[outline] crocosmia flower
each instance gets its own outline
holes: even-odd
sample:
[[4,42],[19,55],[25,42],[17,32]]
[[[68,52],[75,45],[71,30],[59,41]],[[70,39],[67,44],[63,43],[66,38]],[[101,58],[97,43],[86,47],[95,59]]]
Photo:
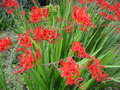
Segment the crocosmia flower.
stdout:
[[78,78],[75,77],[80,76],[79,68],[80,70],[81,67],[73,60],[75,59],[73,59],[71,57],[67,58],[67,60],[65,63],[61,58],[60,62],[61,68],[60,67],[61,73],[62,75],[60,76],[68,78],[67,79],[66,84],[72,85],[77,84],[83,80],[82,78],[80,81],[80,77]]
[[95,0],[86,0],[90,3],[94,1]]
[[116,20],[113,15],[109,14],[111,15],[108,15],[108,19],[113,21],[117,21]]
[[48,28],[44,29],[43,29],[41,25],[40,27],[36,27],[34,30],[34,40],[38,41],[42,42],[41,41],[45,40],[51,43],[54,43],[58,37],[59,39],[60,37],[60,33],[56,33],[58,32],[54,29],[46,29]]
[[89,58],[90,56],[88,53],[87,54],[84,47],[82,47],[82,43],[78,42],[79,41],[74,41],[72,45],[71,49],[75,54],[76,55],[82,58]]
[[103,70],[101,69],[106,68],[106,67],[101,64],[100,60],[95,57],[92,57],[92,59],[88,61],[87,67],[89,72],[91,73],[93,78],[98,82],[103,82],[103,84],[105,79],[109,79],[108,76],[108,74]]
[[29,21],[30,22],[36,23],[39,22],[42,17],[42,13],[40,8],[35,6],[33,6],[30,13],[31,15],[30,19],[31,18]]
[[32,45],[32,41],[30,39],[30,35],[26,33],[21,34],[17,35],[20,37],[18,38],[19,44],[18,45],[22,47],[20,48],[18,48],[17,51],[19,51],[23,50],[27,48],[30,48]]
[[36,52],[34,53],[31,51],[33,50],[27,49],[23,52],[21,53],[19,57],[20,63],[18,67],[19,69],[16,68],[16,71],[13,73],[22,73],[27,70],[30,69],[34,68],[35,66],[39,64],[42,57],[42,55],[39,49],[37,48],[36,47]]
[[33,54],[33,53],[30,49],[26,49],[26,51],[22,53],[19,57],[20,62],[19,67],[21,69],[16,72],[22,73],[27,70],[30,69],[32,69],[36,64],[37,66],[40,61],[42,57],[42,56],[39,49],[37,48],[36,54]]
[[[88,27],[92,25],[93,25],[91,21],[91,17],[85,12],[87,9],[86,7],[82,8],[80,8],[76,5],[77,6],[74,6],[72,13],[72,17],[75,22],[75,23],[79,23],[80,25],[84,26],[84,28]],[[84,30],[86,31],[85,28]],[[82,26],[82,28],[83,28],[83,27]]]
[[42,9],[36,6],[33,6],[30,13],[31,15],[29,22],[31,22],[36,23],[49,16],[49,9],[47,8],[42,8]]
[[100,15],[104,17],[107,17],[107,14],[103,12],[100,12]]
[[77,1],[81,4],[85,4],[85,1],[83,0],[79,0]]
[[9,9],[7,13],[9,15],[13,13],[14,11],[14,9]]
[[10,38],[11,37],[5,37],[2,39],[0,39],[0,52],[2,52],[8,49],[8,47],[9,49],[12,44],[12,42]]
[[42,16],[44,17],[48,17],[49,15],[49,8],[44,8],[43,6],[42,11]]
[[33,65],[35,60],[33,54],[31,50],[27,49],[25,53],[22,53],[19,57],[20,62],[19,67],[21,67],[23,69],[18,72],[22,73],[27,70],[33,68]]
[[16,7],[14,8],[19,7],[19,5],[17,1],[18,0],[4,0],[2,1],[5,7],[7,8]]

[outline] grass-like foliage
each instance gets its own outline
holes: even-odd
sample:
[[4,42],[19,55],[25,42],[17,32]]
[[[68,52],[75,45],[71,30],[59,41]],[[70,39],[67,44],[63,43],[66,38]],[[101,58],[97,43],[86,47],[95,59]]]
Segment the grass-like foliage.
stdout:
[[[33,0],[34,6],[29,10],[25,11],[23,6],[15,0],[9,2],[10,1],[3,0],[3,7],[7,8],[8,12],[6,13],[11,16],[14,20],[16,29],[14,31],[18,36],[18,41],[16,50],[19,54],[18,58],[20,61],[16,70],[12,73],[18,73],[22,74],[25,82],[27,86],[25,86],[31,90],[75,90],[79,89],[90,90],[95,90],[110,89],[115,88],[120,89],[120,86],[116,84],[120,82],[120,74],[119,70],[120,66],[120,50],[116,48],[118,48],[117,43],[120,37],[120,26],[119,28],[120,20],[120,4],[119,2],[103,0],[61,0],[56,3],[52,4],[51,3],[45,7],[41,7],[37,0]],[[0,46],[0,53],[14,46],[16,43],[13,44],[11,39],[8,37],[4,37],[6,38],[1,39]],[[2,88],[7,89],[6,82],[5,84],[4,73],[0,77],[2,81],[1,86]],[[54,0],[51,0],[53,3]]]

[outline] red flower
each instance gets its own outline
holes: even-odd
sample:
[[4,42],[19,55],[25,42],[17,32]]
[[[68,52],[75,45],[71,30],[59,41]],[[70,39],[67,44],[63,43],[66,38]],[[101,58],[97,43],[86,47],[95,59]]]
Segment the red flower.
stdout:
[[35,56],[36,54],[35,60],[37,65],[38,65],[40,60],[41,60],[42,56],[42,55],[39,49],[37,48],[36,47],[36,51]]
[[92,57],[92,60],[89,60],[87,66],[88,70],[92,75],[92,76],[97,82],[101,82],[100,81],[104,83],[104,79],[110,79],[108,78],[108,74],[106,74],[106,72],[101,69],[103,68],[107,68],[101,64],[99,59],[95,58],[97,57]]
[[86,0],[90,3],[94,1],[95,0]]
[[83,24],[81,27],[81,30],[85,32],[86,30],[87,32],[87,30]]
[[111,15],[108,15],[108,19],[113,21],[117,21],[116,20],[113,15],[109,14]]
[[107,14],[103,12],[100,12],[100,15],[104,17],[107,17]]
[[[107,10],[110,10],[110,13],[112,11],[113,15],[108,15],[108,17],[107,17],[109,20],[116,21],[116,20],[120,20],[120,3],[116,3],[114,6],[112,5],[108,2],[106,0],[97,0],[98,4],[99,4],[99,6],[101,6],[102,7],[102,9],[107,9]],[[116,19],[115,19],[116,16]],[[113,15],[115,15],[113,16]]]
[[14,9],[9,9],[7,13],[9,15],[13,13],[14,11]]
[[81,57],[82,58],[89,58],[90,57],[88,53],[87,54],[84,47],[82,47],[82,43],[80,43],[76,41],[74,41],[73,45],[72,43],[72,48],[71,48],[74,53],[78,55],[77,56]]
[[33,68],[33,65],[35,60],[33,54],[31,50],[27,49],[25,53],[23,53],[19,56],[19,60],[21,60],[19,66],[20,67],[23,69],[18,72],[22,73],[27,70]]
[[120,30],[120,28],[117,28],[117,30]]
[[30,28],[26,28],[26,31],[29,35],[31,32]]
[[32,46],[32,42],[31,42],[29,34],[25,33],[17,35],[19,36],[19,40],[18,38],[19,42],[18,46],[19,45],[23,47],[22,48],[18,48],[17,51],[18,51],[28,48]]
[[17,1],[15,0],[3,0],[3,3],[6,8],[15,7],[19,7],[19,5]]
[[2,2],[1,4],[0,2],[0,9],[3,5]]
[[79,3],[84,4],[85,4],[85,1],[83,0],[78,0]]
[[53,43],[57,40],[56,39],[60,37],[60,34],[55,31],[57,30],[53,29],[49,30],[50,29],[42,29],[42,26],[38,27],[37,26],[34,30],[34,37],[36,41],[41,41],[45,40],[51,43]]
[[6,50],[12,45],[12,41],[11,41],[10,37],[5,37],[2,39],[0,39],[0,52],[2,52]]
[[73,27],[74,26],[66,26],[66,32],[69,33],[70,33]]
[[49,15],[49,8],[44,8],[43,6],[42,11],[43,17],[48,17]]
[[32,18],[28,21],[31,22],[36,23],[40,21],[44,18],[48,17],[49,15],[49,9],[47,8],[42,8],[42,11],[39,7],[33,6],[31,12],[30,11],[31,17],[29,18]]
[[80,76],[80,71],[79,73],[80,66],[73,60],[75,59],[73,59],[71,57],[67,58],[67,61],[65,62],[64,63],[62,59],[61,58],[60,63],[62,67],[60,68],[62,76],[62,77],[66,77],[67,79],[66,84],[71,84],[69,85],[77,84],[83,80],[74,79],[77,77],[75,76]]
[[114,6],[114,10],[116,17],[117,15],[118,20],[120,20],[120,3],[116,3],[116,5]]
[[64,63],[61,59],[60,64],[63,66],[60,68],[63,72],[62,73],[62,77],[68,77],[76,75],[79,76],[80,74],[78,69],[81,67],[70,57],[71,58],[66,59],[69,61],[65,62]]
[[22,53],[19,57],[20,63],[19,65],[20,69],[16,72],[22,73],[27,70],[30,69],[31,69],[36,65],[38,65],[42,57],[40,50],[37,48],[36,47],[36,52],[34,55],[33,53],[30,49],[26,49],[26,51]]
[[120,32],[117,30],[116,33],[117,34]]
[[68,77],[66,83],[67,84],[71,85],[76,84],[77,84],[77,83],[74,78],[70,77]]
[[42,13],[40,8],[35,6],[33,6],[31,12],[30,11],[31,17],[29,18],[32,18],[28,21],[31,22],[35,23],[39,22],[42,17]]
[[59,17],[56,17],[56,22],[60,21],[59,20]]
[[93,25],[91,21],[91,20],[90,16],[86,13],[85,14],[86,8],[87,7],[81,8],[77,7],[79,6],[74,6],[72,13],[72,16],[73,20],[77,23],[81,23],[79,24],[86,26],[83,28],[91,26],[92,25]]
[[109,3],[105,0],[97,0],[98,6],[99,4],[102,8],[106,8],[108,4]]

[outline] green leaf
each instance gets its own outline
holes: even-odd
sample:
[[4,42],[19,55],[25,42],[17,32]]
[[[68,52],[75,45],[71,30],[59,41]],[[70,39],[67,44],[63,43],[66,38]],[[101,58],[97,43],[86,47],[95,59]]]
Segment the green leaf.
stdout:
[[120,83],[120,76],[119,78],[115,77],[110,77],[110,79],[116,82]]
[[24,81],[25,81],[27,85],[30,90],[34,90],[35,89],[31,87],[34,85],[32,85],[31,81],[28,77],[27,74],[24,73],[23,75]]
[[29,73],[32,79],[35,84],[36,85],[38,86],[35,88],[38,88],[42,90],[45,90],[47,88],[45,83],[38,73],[33,69],[29,70]]
[[105,67],[110,68],[120,68],[120,65],[104,65]]

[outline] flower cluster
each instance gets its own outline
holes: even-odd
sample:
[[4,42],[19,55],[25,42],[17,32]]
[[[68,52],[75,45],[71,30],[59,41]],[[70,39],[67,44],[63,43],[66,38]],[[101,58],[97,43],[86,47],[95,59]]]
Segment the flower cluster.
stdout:
[[69,33],[71,32],[72,26],[66,26],[66,32]]
[[89,60],[87,66],[88,70],[92,75],[92,76],[97,82],[101,82],[100,81],[104,83],[104,79],[110,79],[108,78],[108,74],[106,74],[106,72],[101,69],[106,68],[106,67],[101,64],[99,58],[98,60],[95,56],[90,59],[92,60]]
[[100,12],[100,15],[106,18],[107,19],[108,19],[112,21],[116,21],[115,17],[111,14],[107,15],[106,13],[102,12]]
[[36,53],[31,51],[31,47],[33,46],[32,39],[31,41],[32,37],[31,38],[30,34],[33,34],[33,40],[38,41],[36,42],[45,40],[51,43],[53,43],[57,40],[56,39],[60,37],[60,34],[55,31],[57,30],[53,29],[49,30],[50,29],[43,29],[41,25],[40,27],[36,27],[32,33],[30,30],[30,28],[27,28],[27,32],[26,33],[18,34],[19,38],[18,39],[19,43],[17,44],[20,46],[17,50],[17,51],[21,51],[22,52],[19,57],[20,63],[19,67],[21,67],[19,71],[18,69],[18,72],[22,73],[27,70],[33,68],[34,66],[39,64],[39,60],[40,61],[42,56],[39,49],[37,47],[36,49]]
[[88,27],[92,25],[93,25],[91,21],[91,17],[84,11],[86,11],[86,7],[82,8],[80,8],[76,5],[77,6],[74,6],[72,13],[72,17],[75,22],[81,24],[81,29],[82,31],[86,31],[86,27]]
[[97,0],[98,5],[103,9],[107,9],[108,11],[112,12],[112,14],[108,14],[108,16],[106,13],[106,16],[104,12],[104,17],[106,17],[108,19],[113,21],[120,20],[120,13],[119,15],[120,11],[119,8],[120,10],[120,3],[116,3],[115,5],[111,5],[110,3],[105,0]]
[[25,71],[29,69],[32,69],[36,64],[37,66],[40,60],[41,60],[42,56],[39,49],[35,49],[38,51],[34,54],[33,53],[30,49],[27,49],[26,51],[21,54],[20,54],[19,58],[20,62],[19,67],[22,69],[17,72],[22,73]]
[[36,65],[38,65],[42,57],[40,50],[37,48],[36,47],[36,52],[33,53],[30,48],[31,48],[33,44],[32,43],[31,39],[30,38],[30,34],[29,36],[30,32],[28,29],[28,33],[19,34],[18,37],[19,35],[18,41],[19,41],[18,45],[21,46],[21,47],[17,49],[17,51],[21,51],[22,52],[19,57],[20,63],[19,65],[20,69],[21,70],[17,70],[17,72],[22,73],[27,70],[32,68]]
[[12,41],[11,41],[10,37],[5,37],[2,39],[0,39],[0,52],[2,52],[6,50],[12,45]]
[[100,15],[104,17],[107,17],[107,14],[103,12],[100,12]]
[[19,67],[23,67],[21,68],[23,69],[17,72],[22,73],[27,70],[33,68],[34,60],[35,62],[34,57],[32,51],[29,49],[27,49],[26,52],[25,52],[21,54],[20,53],[19,60],[21,60],[19,66]]
[[60,68],[62,75],[60,76],[68,78],[67,79],[66,84],[73,85],[73,84],[77,84],[83,80],[84,79],[79,77],[77,78],[75,77],[80,76],[80,72],[79,71],[80,67],[74,60],[74,58],[73,60],[70,56],[69,59],[68,57],[66,62],[64,62],[61,58],[60,63],[62,67]]
[[49,15],[49,8],[44,8],[40,9],[39,7],[35,6],[33,6],[30,13],[31,15],[29,22],[37,23],[38,22],[44,19],[45,17],[46,19]]
[[87,3],[83,0],[78,0],[79,3],[83,4]]
[[6,6],[4,7],[8,9],[9,8],[10,8],[7,13],[9,15],[13,13],[14,11],[13,7],[14,8],[20,7],[19,6],[19,5],[17,1],[15,0],[4,0],[1,2],[3,2],[2,6]]
[[19,44],[17,45],[21,46],[23,47],[17,49],[17,51],[23,50],[27,48],[30,48],[32,45],[32,43],[30,39],[30,35],[26,33],[21,34],[17,35],[19,36],[19,40],[18,38]]
[[[105,0],[97,0],[98,5],[104,10],[106,11],[107,9],[107,13],[103,12],[100,12],[100,15],[104,17],[106,19],[108,19],[112,21],[120,21],[120,3],[116,2],[118,3],[112,4],[111,4]],[[116,34],[120,33],[119,32],[118,28],[116,28],[117,30],[116,29]],[[106,14],[110,12],[112,14]],[[115,25],[115,27],[116,27],[116,26]]]
[[36,27],[34,30],[34,38],[36,39],[33,39],[37,41],[41,41],[45,40],[51,43],[54,43],[58,37],[59,39],[60,37],[60,33],[57,33],[55,29],[50,29],[52,30],[47,29],[43,29],[41,25],[40,27]]
[[[108,74],[105,74],[107,73],[103,70],[102,69],[106,67],[102,65],[99,59],[98,60],[95,56],[93,57],[92,57],[88,54],[85,52],[85,48],[83,46],[82,48],[82,43],[75,41],[74,42],[72,45],[72,48],[71,48],[74,53],[78,55],[76,56],[80,56],[80,58],[83,57],[81,58],[86,58],[90,59],[87,64],[87,70],[91,73],[93,78],[98,82],[100,82],[100,81],[104,83],[105,81],[103,80],[108,79],[109,79]],[[80,77],[78,78],[76,77],[81,75],[80,74],[79,69],[82,67],[78,65],[74,60],[74,59],[71,58],[73,57],[69,57],[65,63],[65,61],[64,62],[62,58],[60,61],[60,65],[62,66],[60,69],[62,75],[60,76],[65,77],[67,78],[66,83],[67,84],[71,85],[76,84],[78,85],[75,85],[81,88],[80,86],[81,84],[79,85],[78,83],[82,81],[84,79]],[[65,60],[67,59],[63,59]]]
[[7,13],[9,15],[13,13],[14,11],[14,9],[9,9]]
[[[95,0],[97,1],[93,0],[79,0],[77,1],[81,4],[86,4],[92,2],[93,2],[97,3],[100,7],[100,9],[101,7],[103,11],[100,12],[100,15],[106,19],[113,21],[119,21],[120,19],[120,13],[119,15],[120,11],[120,3],[118,2],[114,3],[116,4],[111,4],[106,0]],[[79,10],[76,10],[76,12],[77,13],[81,12],[80,13],[79,16],[82,15],[87,16],[85,17],[89,17],[89,15],[85,14],[87,15],[82,14],[81,11],[85,12],[85,9],[84,8],[80,8]],[[84,24],[81,26],[81,30],[86,31],[86,30],[85,26],[86,27]],[[72,15],[78,17],[77,14],[75,14]],[[76,6],[73,8],[75,9],[77,7],[78,8],[78,6]],[[116,32],[118,33],[120,31],[117,30]],[[74,17],[72,18],[75,19]],[[74,12],[75,10],[73,10]],[[84,20],[83,18],[82,20]],[[108,12],[105,12],[106,11]]]
[[76,55],[82,58],[89,58],[90,57],[88,53],[87,54],[84,47],[82,47],[82,43],[78,42],[79,41],[74,41],[72,45],[72,48],[71,49],[75,54]]
[[3,3],[6,8],[17,7],[19,7],[19,5],[17,1],[18,0],[3,0]]

